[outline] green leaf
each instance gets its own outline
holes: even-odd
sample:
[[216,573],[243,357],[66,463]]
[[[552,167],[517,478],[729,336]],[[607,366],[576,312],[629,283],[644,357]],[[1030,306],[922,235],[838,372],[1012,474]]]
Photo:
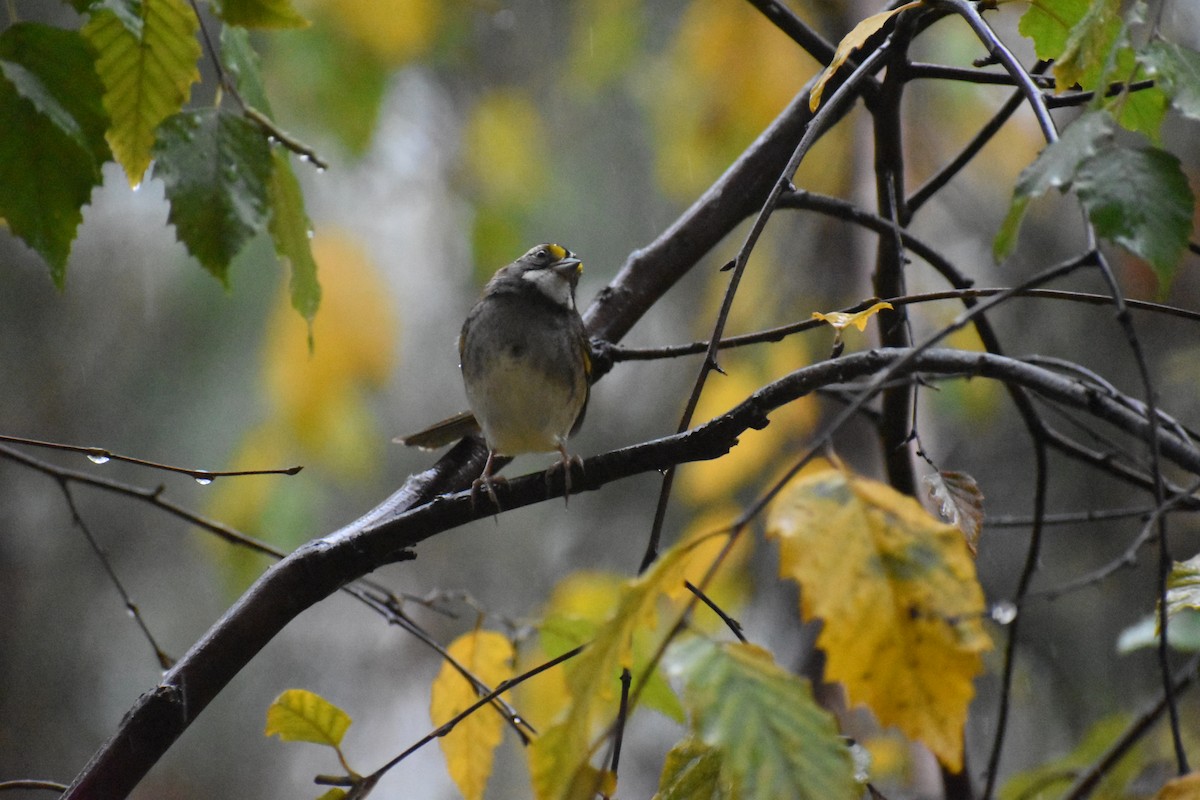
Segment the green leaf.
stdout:
[[310,324],[310,349],[312,344],[311,323],[320,304],[321,290],[317,275],[317,266],[311,251],[311,225],[305,209],[303,195],[287,155],[277,151],[272,156],[274,167],[269,184],[270,212],[269,229],[277,254],[291,271],[290,286],[291,304]]
[[163,181],[171,208],[169,220],[176,228],[177,237],[207,270],[226,283],[229,263],[250,237],[263,230],[267,219],[269,185],[273,164],[269,146],[257,126],[238,115],[213,109],[180,113],[168,119],[160,128],[160,137],[154,151],[156,158],[154,175]]
[[1063,191],[1069,188],[1081,163],[1092,157],[1111,142],[1113,134],[1112,120],[1108,115],[1098,112],[1090,112],[1083,115],[1065,129],[1059,140],[1046,147],[1032,164],[1023,171],[1016,184],[1016,193],[1028,197],[1039,196],[1051,188],[1057,188]]
[[1169,614],[1174,615],[1185,609],[1200,610],[1200,556],[1196,556],[1186,561],[1174,563],[1167,582],[1167,606]]
[[[273,169],[269,186],[270,218],[268,226],[277,254],[291,273],[290,289],[292,306],[311,324],[321,300],[321,290],[317,276],[317,266],[311,251],[312,226],[305,209],[303,194],[287,154],[276,150],[272,155]],[[262,82],[257,56],[250,43],[248,33],[243,29],[226,26],[221,33],[221,50],[222,60],[246,102],[268,116],[273,113]],[[310,348],[312,343],[310,326]]]
[[1126,88],[1115,96],[1104,99],[1103,107],[1113,114],[1117,122],[1126,129],[1141,133],[1157,145],[1161,140],[1161,128],[1168,105],[1168,99],[1164,91],[1157,86],[1130,92],[1129,85],[1147,77],[1146,70],[1131,47],[1123,46],[1117,52],[1117,64],[1111,77],[1121,82]]
[[249,32],[244,29],[227,25],[223,27],[220,37],[220,46],[221,60],[243,99],[250,105],[269,116],[273,115],[261,76],[259,61],[257,54],[250,42]]
[[658,791],[652,800],[732,800],[734,794],[727,780],[722,782],[720,772],[721,760],[719,751],[690,736],[675,745],[667,755],[660,778]]
[[98,53],[96,69],[105,87],[103,101],[112,121],[107,136],[114,155],[124,168],[131,185],[138,186],[149,164],[157,126],[165,119],[180,110],[189,97],[191,84],[200,78],[196,65],[201,50],[196,38],[198,20],[186,0],[144,0],[141,4],[141,34],[131,31],[120,16],[109,8],[99,9],[83,28],[83,33]]
[[[1181,652],[1200,652],[1200,611],[1182,609],[1171,617],[1168,626],[1168,644],[1174,649]],[[1121,655],[1135,650],[1157,646],[1159,640],[1158,615],[1152,612],[1122,631],[1117,642],[1117,650]]]
[[[1081,772],[1099,761],[1129,725],[1129,720],[1122,715],[1114,715],[1098,721],[1085,731],[1081,740],[1070,753],[1048,759],[1041,759],[1043,763],[1027,771],[1016,774],[1008,778],[998,794],[999,800],[1046,800],[1062,797]],[[1144,758],[1131,754],[1124,758],[1103,776],[1096,796],[1108,798],[1128,797],[1124,790],[1146,762]],[[1145,748],[1138,744],[1137,750]]]
[[1044,60],[1051,60],[1059,58],[1065,49],[1072,29],[1083,17],[1089,7],[1089,0],[1032,0],[1028,9],[1020,20],[1018,28],[1019,32],[1033,41],[1037,58]]
[[1141,61],[1154,75],[1170,100],[1171,104],[1182,114],[1192,119],[1200,119],[1200,53],[1182,46],[1162,41],[1151,42],[1140,55]]
[[1121,0],[1094,0],[1083,15],[1071,29],[1061,53],[1055,61],[1054,70],[1057,87],[1061,90],[1077,84],[1086,89],[1095,88],[1112,65],[1113,51],[1120,40],[1124,25],[1120,12]]
[[314,743],[338,748],[352,720],[343,710],[311,691],[299,689],[291,689],[283,692],[273,701],[267,712],[267,719],[264,735],[269,737],[277,734],[282,741],[297,741]]
[[81,14],[94,15],[102,10],[107,10],[116,15],[133,36],[140,38],[143,29],[142,14],[142,0],[69,0],[70,4]]
[[0,70],[21,96],[30,101],[35,108],[92,155],[97,168],[112,156],[103,136],[109,123],[100,100],[102,87],[95,71],[94,59],[88,44],[78,32],[29,23],[13,25],[0,36]]
[[98,101],[100,86],[86,42],[75,32],[33,24],[17,24],[0,33],[0,211],[12,232],[35,250],[50,264],[53,282],[62,288],[70,247],[93,188],[102,182],[101,165],[110,155],[102,135],[108,122]]
[[252,28],[307,28],[311,23],[294,8],[290,0],[215,0],[216,9],[219,17],[228,25]]
[[1186,247],[1191,230],[1194,199],[1178,158],[1159,148],[1135,149],[1114,144],[1081,164],[1075,183],[1078,195],[1099,235],[1122,246],[1149,262],[1157,277],[1161,293],[1165,295],[1173,280],[1180,257]]
[[685,679],[685,702],[691,713],[696,736],[719,753],[721,778],[729,782],[736,798],[771,800],[784,797],[802,800],[857,800],[863,790],[855,780],[852,760],[831,716],[815,703],[808,682],[777,667],[766,652],[749,644],[716,644],[701,639],[678,648],[672,661]]
[[1030,200],[1052,188],[1064,191],[1070,187],[1081,163],[1093,156],[1112,140],[1113,130],[1111,118],[1106,114],[1090,111],[1079,118],[1063,132],[1059,140],[1046,147],[1029,167],[1022,171],[1015,187],[1012,203],[993,244],[994,258],[1001,260],[1011,253],[1015,246],[1019,229]]

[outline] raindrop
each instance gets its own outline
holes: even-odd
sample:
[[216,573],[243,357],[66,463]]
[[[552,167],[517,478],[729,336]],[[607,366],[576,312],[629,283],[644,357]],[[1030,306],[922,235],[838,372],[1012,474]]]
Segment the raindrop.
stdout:
[[90,461],[96,464],[103,464],[107,463],[112,459],[107,455],[96,453],[90,453],[86,455]]
[[1009,625],[1016,619],[1018,612],[1017,606],[1011,602],[1007,601],[997,603],[991,608],[990,615],[994,621],[1001,625]]
[[315,232],[313,228],[308,228],[306,231],[306,235],[309,240],[313,239],[315,235]]
[[196,477],[195,479],[196,483],[202,486],[206,486],[213,483],[213,479],[210,477]]

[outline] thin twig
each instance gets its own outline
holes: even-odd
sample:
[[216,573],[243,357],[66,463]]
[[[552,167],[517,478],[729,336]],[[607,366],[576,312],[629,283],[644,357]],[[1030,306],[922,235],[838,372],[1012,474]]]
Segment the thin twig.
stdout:
[[935,5],[944,6],[963,18],[984,44],[991,56],[995,57],[1013,78],[1031,106],[1038,123],[1047,142],[1052,143],[1058,139],[1057,129],[1049,113],[1045,98],[1033,77],[1028,73],[982,17],[978,10],[966,0],[935,0]]
[[426,735],[364,779],[372,784],[414,752],[435,739],[444,736],[453,730],[459,723],[503,693],[510,690],[531,678],[581,653],[588,645],[580,645],[520,675],[502,682],[491,691],[446,722]]
[[[1073,525],[1134,518],[1147,518],[1153,509],[1148,507],[1119,509],[1090,509],[1082,511],[1049,513],[1044,516],[1043,525],[1047,527]],[[1032,517],[1024,517],[1007,515],[989,516],[987,522],[989,528],[1023,528],[1032,525]]]
[[[1156,509],[1164,505],[1165,489],[1158,439],[1160,424],[1157,408],[1156,391],[1147,362],[1121,287],[1104,255],[1098,252],[1097,265],[1112,294],[1118,324],[1124,333],[1138,370],[1145,398],[1145,416],[1148,421],[1146,440],[1150,458],[1150,473],[1153,480],[1153,496]],[[1169,617],[1167,600],[1168,582],[1173,563],[1166,516],[1159,514],[1156,518],[1159,546],[1158,574],[1159,604],[1158,608],[1160,639],[1158,650],[1159,667],[1170,724],[1178,774],[1183,775],[1189,772],[1189,763],[1183,741],[1178,709],[1174,696],[1168,640]],[[1089,224],[1087,230],[1090,239],[1094,242],[1096,230]]]
[[[842,107],[852,96],[859,82],[876,69],[887,54],[888,47],[886,41],[861,63],[831,95],[810,121],[786,166],[763,204],[734,261],[727,288],[710,337],[710,345],[695,381],[677,430],[682,433],[690,424],[709,373],[719,368],[716,358],[717,351],[716,344],[721,339],[736,292],[751,252],[784,191],[792,188],[791,179],[803,158],[831,121],[840,117]],[[673,468],[667,471],[663,478],[651,531],[639,571],[644,571],[657,556],[659,543],[675,473]]]
[[[1018,608],[1024,602],[1041,558],[1041,542],[1044,529],[1044,518],[1049,475],[1048,470],[1047,448],[1043,438],[1039,437],[1034,439],[1035,473],[1035,488],[1033,506],[1033,521],[1026,556],[1019,579],[1013,602]],[[1009,699],[1015,674],[1017,643],[1022,617],[1019,613],[1008,625],[1001,678],[1000,700],[997,710],[997,719],[988,760],[983,799],[990,800],[999,778],[999,765],[1003,749],[1010,707]]]
[[[1091,795],[1099,782],[1138,741],[1147,734],[1150,728],[1168,707],[1171,698],[1185,691],[1192,685],[1200,668],[1200,655],[1196,655],[1174,676],[1169,690],[1164,690],[1163,696],[1151,706],[1145,709],[1110,746],[1099,759],[1079,776],[1063,797],[1063,800],[1081,800]],[[1164,633],[1160,638],[1167,639]]]
[[291,467],[254,470],[218,471],[180,467],[116,453],[104,448],[72,445],[0,434],[0,441],[16,444],[82,454],[96,464],[103,464],[113,461],[128,463],[157,470],[186,475],[204,484],[211,483],[215,478],[263,475],[296,475],[304,468],[300,465]]
[[[709,341],[702,340],[684,344],[642,348],[610,345],[604,354],[614,362],[668,359],[700,354],[708,349]],[[791,335],[828,325],[823,321],[812,318],[760,331],[726,338],[719,342],[718,349],[723,350],[779,341]],[[896,305],[908,305],[949,300],[959,300],[992,297],[1010,289],[996,287],[946,290],[889,298],[883,301]],[[1093,305],[1111,306],[1111,297],[1107,295],[1054,289],[1030,289],[1013,292],[1013,296],[1019,298],[1050,299]],[[1200,323],[1200,312],[1150,301],[1126,300],[1131,309],[1149,311]],[[870,298],[839,310],[848,313],[861,311],[880,301],[876,298]]]
[[629,708],[629,699],[631,679],[631,673],[628,667],[623,667],[620,677],[621,690],[616,729],[616,733],[613,739],[613,744],[610,770],[614,778],[619,775],[619,766],[624,734],[628,718]]
[[[1165,503],[1162,508],[1152,510],[1138,534],[1120,555],[1099,568],[1064,584],[1029,593],[1025,600],[1036,598],[1051,601],[1070,593],[1099,584],[1120,570],[1136,566],[1138,553],[1156,534],[1157,518],[1176,509],[1184,495],[1178,495]],[[1200,481],[1190,487],[1189,494],[1200,488]]]
[[1023,96],[1019,91],[1011,94],[998,111],[948,164],[932,176],[909,197],[906,203],[909,213],[913,214],[940,190],[970,162],[999,131],[1022,104]]
[[83,534],[115,589],[119,594],[126,609],[141,631],[143,636],[151,646],[162,670],[169,670],[175,660],[161,648],[145,621],[139,609],[117,574],[106,552],[94,535],[80,513],[66,479],[59,479],[58,485],[64,496],[73,521]]
[[245,117],[256,124],[270,140],[274,140],[287,149],[297,154],[302,161],[309,162],[320,172],[328,168],[328,163],[321,158],[314,149],[281,130],[268,116],[245,101],[236,84],[229,76],[220,59],[218,52],[205,24],[196,0],[188,0],[195,14],[208,57],[217,75],[219,85],[232,96]]
[[739,641],[744,643],[748,641],[739,622],[718,606],[704,591],[690,581],[685,581],[685,587],[696,596],[720,618]]
[[[64,490],[73,517],[78,523],[82,522],[68,488],[69,483],[78,483],[146,502],[190,524],[217,536],[226,542],[278,560],[288,555],[278,548],[188,510],[164,497],[162,488],[149,490],[57,466],[31,457],[20,451],[0,445],[0,456],[51,477]],[[427,633],[399,609],[402,599],[429,606],[424,598],[408,595],[397,595],[383,585],[368,579],[360,579],[342,589],[380,614],[391,623],[399,625],[436,651],[479,690],[486,691],[486,685],[457,662]],[[102,561],[126,602],[128,608],[138,621],[154,648],[159,661],[167,670],[170,659],[153,640],[141,619],[140,613],[130,600],[106,561]],[[502,702],[498,709],[523,739],[527,737],[520,724],[529,725],[512,707]],[[95,549],[98,545],[85,525],[82,529]],[[56,449],[72,447],[44,443]],[[42,444],[31,440],[19,440],[26,444]],[[77,450],[86,450],[95,448],[73,448]]]

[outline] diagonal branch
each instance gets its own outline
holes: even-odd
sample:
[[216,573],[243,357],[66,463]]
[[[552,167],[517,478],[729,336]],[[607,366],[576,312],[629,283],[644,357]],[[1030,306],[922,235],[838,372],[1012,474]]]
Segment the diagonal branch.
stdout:
[[[416,558],[412,548],[426,539],[489,513],[473,507],[469,492],[462,491],[402,512],[382,513],[378,509],[335,532],[308,543],[269,569],[126,715],[117,731],[79,774],[65,798],[124,797],[240,670],[291,620],[344,585],[385,564]],[[1147,417],[1134,411],[1120,398],[1039,366],[992,354],[945,350],[883,349],[858,353],[808,366],[768,385],[725,414],[686,432],[588,458],[583,473],[572,480],[572,492],[592,491],[623,478],[655,472],[685,462],[718,458],[732,448],[743,431],[765,427],[771,411],[825,386],[892,370],[899,376],[925,373],[989,378],[1024,387],[1054,403],[1080,410],[1117,427],[1145,437],[1149,430]],[[514,479],[501,490],[504,508],[511,510],[562,495],[562,476],[548,489],[542,472]],[[1200,476],[1200,452],[1171,430],[1159,428],[1162,455],[1189,472]],[[407,485],[390,500],[398,503],[411,496]]]

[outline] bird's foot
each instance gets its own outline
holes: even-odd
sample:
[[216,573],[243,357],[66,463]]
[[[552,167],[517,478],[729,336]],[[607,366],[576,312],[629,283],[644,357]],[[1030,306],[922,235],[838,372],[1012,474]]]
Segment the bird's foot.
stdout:
[[559,445],[560,459],[551,465],[547,470],[545,475],[548,492],[552,490],[554,471],[561,469],[563,473],[564,491],[564,503],[569,507],[569,499],[571,492],[571,473],[573,467],[577,467],[582,475],[583,469],[583,460],[577,455],[570,455],[563,446]]
[[470,496],[472,509],[477,508],[477,498],[481,489],[485,490],[492,503],[497,511],[503,510],[494,488],[497,483],[507,484],[507,479],[502,476],[496,476],[492,474],[494,459],[495,455],[494,451],[490,451],[481,475],[472,482]]

